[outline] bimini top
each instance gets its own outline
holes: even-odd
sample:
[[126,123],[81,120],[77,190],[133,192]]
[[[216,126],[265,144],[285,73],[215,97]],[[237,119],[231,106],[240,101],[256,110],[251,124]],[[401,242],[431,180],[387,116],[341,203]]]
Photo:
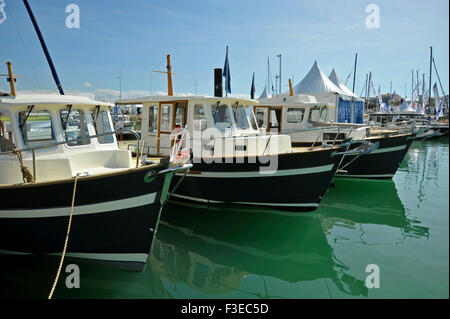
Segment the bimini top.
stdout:
[[96,101],[84,96],[58,95],[59,94],[19,94],[16,96],[0,96],[0,107],[4,106],[9,107],[28,105],[88,105],[113,106],[113,104],[106,102]]
[[131,99],[122,99],[116,100],[116,104],[120,105],[133,104],[139,104],[156,102],[167,101],[167,102],[174,101],[181,101],[179,100],[188,101],[206,101],[214,103],[218,101],[225,102],[233,103],[238,102],[249,105],[258,104],[258,101],[256,100],[244,98],[230,97],[223,97],[201,96],[148,96],[144,97],[140,97]]

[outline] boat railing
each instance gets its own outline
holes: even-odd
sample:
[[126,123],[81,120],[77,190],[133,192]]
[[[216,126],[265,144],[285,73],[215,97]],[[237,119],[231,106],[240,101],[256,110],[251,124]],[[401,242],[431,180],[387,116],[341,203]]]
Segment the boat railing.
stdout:
[[[18,155],[18,159],[22,167],[23,164],[22,161],[22,152],[27,152],[32,151],[32,157],[33,171],[32,175],[34,181],[36,174],[36,151],[42,149],[54,147],[59,145],[77,142],[109,135],[116,135],[121,131],[109,131],[111,132],[106,132],[98,134],[85,136],[78,138],[74,139],[70,139],[58,142],[27,147],[23,148],[15,148],[12,150],[0,152],[0,156],[14,154]],[[136,131],[132,130],[123,130],[122,128],[121,132],[128,132],[132,134],[136,137],[139,147],[140,141],[140,136]],[[136,161],[136,167],[140,166],[139,165],[139,152],[137,152]]]

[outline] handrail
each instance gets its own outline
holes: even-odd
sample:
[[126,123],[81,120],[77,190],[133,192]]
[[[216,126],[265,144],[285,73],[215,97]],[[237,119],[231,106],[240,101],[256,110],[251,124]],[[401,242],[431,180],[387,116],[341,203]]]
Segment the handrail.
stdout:
[[[120,130],[116,131],[112,131],[94,135],[90,135],[81,137],[76,139],[67,140],[59,142],[55,142],[53,143],[34,146],[18,149],[16,150],[20,152],[29,151],[35,150],[43,148],[47,148],[60,145],[65,144],[71,143],[83,140],[90,139],[103,136],[115,134],[120,133]],[[125,131],[130,132],[136,136],[137,140],[141,140],[137,132],[133,130],[122,130],[123,133]],[[0,152],[0,155],[3,155],[13,153],[13,151],[8,151],[4,152]]]
[[11,150],[13,151],[0,152],[0,155],[14,154],[16,152],[20,152],[32,151],[33,175],[35,179],[36,173],[36,158],[35,151],[39,149],[47,148],[56,146],[75,142],[83,140],[95,138],[119,133],[120,131],[124,132],[124,131],[132,133],[136,137],[138,144],[138,150],[136,158],[136,168],[139,167],[139,154],[140,136],[135,130],[122,130],[106,132],[99,134],[86,136],[75,139],[66,140],[64,141],[47,144],[17,149]]

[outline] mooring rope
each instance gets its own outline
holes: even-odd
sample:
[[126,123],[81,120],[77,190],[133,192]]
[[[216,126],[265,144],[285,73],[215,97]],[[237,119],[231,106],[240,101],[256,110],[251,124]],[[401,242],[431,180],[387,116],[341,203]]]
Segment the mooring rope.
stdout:
[[51,291],[47,299],[51,299],[57,284],[59,278],[63,263],[66,252],[71,226],[73,213],[75,199],[77,183],[79,177],[79,173],[75,177],[74,184],[72,200],[69,221],[67,229],[64,247],[62,254],[56,277],[53,284]]
[[21,171],[24,183],[34,182],[34,177],[28,167],[23,164],[23,160],[21,152],[16,149],[12,149],[14,150],[12,151],[17,157],[19,161]]

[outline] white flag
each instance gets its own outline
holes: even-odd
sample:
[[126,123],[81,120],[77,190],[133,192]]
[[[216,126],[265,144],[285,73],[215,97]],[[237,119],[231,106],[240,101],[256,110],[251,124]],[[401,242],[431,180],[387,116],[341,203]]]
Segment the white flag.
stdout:
[[436,119],[438,119],[442,110],[442,102],[440,98],[439,97],[438,88],[436,82],[433,87],[434,94],[435,98],[435,109]]

